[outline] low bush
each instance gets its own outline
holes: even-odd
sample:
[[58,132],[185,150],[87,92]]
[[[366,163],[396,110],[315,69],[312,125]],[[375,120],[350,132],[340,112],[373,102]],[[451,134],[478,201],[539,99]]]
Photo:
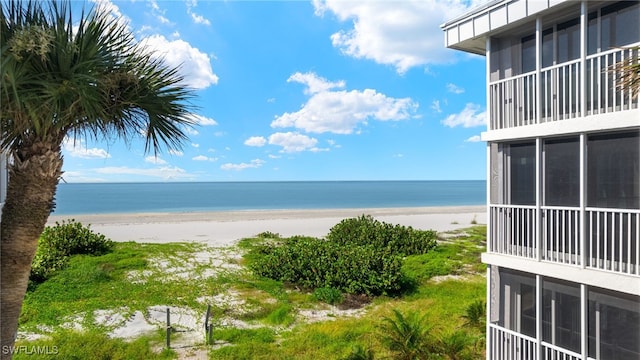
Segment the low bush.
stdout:
[[[256,274],[281,281],[295,284],[303,288],[312,289],[328,287],[352,294],[360,294],[375,295],[395,293],[399,291],[402,283],[401,259],[399,255],[391,253],[386,249],[377,248],[373,246],[345,246],[315,238],[298,236],[286,239],[281,245],[267,245],[253,249],[254,255],[249,265]],[[255,252],[260,254],[255,257]]]
[[274,243],[264,243],[251,247],[246,256],[250,268],[258,275],[293,284],[309,290],[317,289],[316,299],[330,303],[338,302],[339,296],[326,289],[331,289],[349,294],[364,294],[368,295],[395,294],[412,286],[402,271],[403,257],[426,253],[436,246],[436,233],[432,231],[423,231],[400,225],[394,225],[378,221],[369,215],[363,215],[356,218],[345,219],[333,227],[325,240],[299,236],[281,239]]
[[72,219],[67,222],[58,223],[54,226],[50,226],[45,228],[38,241],[38,247],[32,263],[32,267],[30,277],[30,281],[34,283],[40,283],[46,280],[55,272],[65,267],[68,261],[69,256],[82,254],[91,255],[101,255],[110,251],[113,247],[113,242],[105,237],[103,234],[99,234],[92,231],[89,226],[84,226]]
[[425,325],[425,316],[419,316],[414,312],[404,314],[397,309],[393,309],[394,317],[384,317],[379,327],[380,330],[379,335],[381,340],[394,354],[393,358],[402,360],[427,359],[434,351],[435,347],[431,331],[431,327]]
[[466,307],[465,314],[461,317],[465,319],[465,325],[472,326],[481,330],[485,327],[486,311],[486,306],[484,300],[478,299],[473,302]]
[[426,253],[436,246],[436,232],[429,230],[416,230],[411,227],[390,224],[378,221],[369,215],[361,215],[361,217],[345,219],[330,229],[327,240],[334,243],[345,246],[362,245],[369,245],[378,248],[386,248],[392,253],[403,255],[414,255]]
[[320,288],[316,288],[313,293],[313,296],[316,300],[324,302],[328,304],[333,305],[342,302],[343,298],[341,291],[337,289],[329,287],[322,287]]

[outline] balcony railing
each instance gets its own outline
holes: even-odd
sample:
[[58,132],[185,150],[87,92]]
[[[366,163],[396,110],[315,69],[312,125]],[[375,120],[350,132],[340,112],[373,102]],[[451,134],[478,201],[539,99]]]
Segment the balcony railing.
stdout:
[[535,259],[537,258],[536,245],[535,216],[536,210],[535,206],[525,206],[502,205],[498,206],[491,206],[490,217],[490,234],[489,238],[488,251],[498,253]]
[[580,233],[579,208],[546,207],[542,207],[542,229],[541,233],[542,237],[541,248],[542,246],[541,260],[568,264],[581,265],[580,248]]
[[[489,338],[487,344],[487,360],[527,360],[538,359],[537,355],[538,349],[538,342],[536,339],[502,327],[495,324],[489,324]],[[542,341],[541,344],[541,354],[540,359],[545,360],[582,360],[582,355]]]
[[640,210],[629,210],[607,209],[587,208],[586,224],[587,238],[587,267],[609,271],[640,275],[640,225]]
[[587,92],[586,96],[587,110],[587,114],[597,114],[638,108],[640,97],[634,100],[630,91],[621,86],[620,76],[619,72],[611,71],[614,69],[614,65],[619,63],[640,62],[638,49],[626,48],[624,49],[615,49],[587,57],[586,62],[586,74]]
[[489,337],[487,345],[488,359],[491,360],[495,359],[524,360],[537,359],[537,343],[536,339],[492,324],[489,327]]
[[489,214],[489,231],[488,252],[509,255],[550,262],[590,268],[606,271],[640,276],[640,209],[585,208],[584,216],[577,207],[558,207],[542,206],[539,211],[535,206],[515,205],[490,205]]
[[508,128],[532,124],[536,123],[537,115],[536,99],[535,97],[537,86],[536,76],[535,72],[530,72],[525,74],[502,80],[489,85],[491,116],[490,129],[497,129]]
[[[640,62],[638,49],[629,48],[611,50],[586,57],[583,67],[580,59],[541,69],[539,77],[535,71],[489,83],[490,130],[502,129],[562,120],[584,116],[639,108],[640,97],[633,98],[630,91],[621,86],[620,74],[614,70],[614,65],[621,62],[632,63]],[[583,113],[583,100],[585,104],[586,114]],[[585,97],[582,101],[583,87],[585,91]],[[585,82],[581,81],[583,71]]]

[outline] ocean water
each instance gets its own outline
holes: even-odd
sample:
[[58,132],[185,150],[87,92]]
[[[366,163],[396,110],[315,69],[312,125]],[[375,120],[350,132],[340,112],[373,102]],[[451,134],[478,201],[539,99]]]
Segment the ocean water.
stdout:
[[483,179],[476,181],[312,181],[290,182],[216,182],[154,183],[61,183],[56,194],[55,215],[151,212],[185,212],[210,211],[289,209],[383,208],[402,207],[455,206],[468,205],[481,205],[486,203],[486,183]]

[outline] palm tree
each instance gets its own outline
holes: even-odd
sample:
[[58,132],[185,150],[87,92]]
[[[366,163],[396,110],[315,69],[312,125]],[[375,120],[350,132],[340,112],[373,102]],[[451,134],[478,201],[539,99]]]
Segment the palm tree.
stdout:
[[[61,149],[64,139],[124,139],[128,145],[133,138],[140,136],[145,138],[145,152],[158,152],[164,147],[178,148],[187,137],[184,129],[191,125],[192,91],[184,86],[176,68],[167,67],[136,41],[125,24],[114,20],[101,8],[83,9],[78,18],[72,17],[71,0],[41,2],[36,0],[26,2],[6,0],[0,3],[0,70],[0,151],[8,154],[10,161],[8,168],[10,178],[0,224],[0,299],[1,315],[0,350],[13,345],[32,260],[37,246],[37,240],[54,208],[54,198],[63,163]],[[2,350],[2,358],[12,358]]]
[[473,354],[471,346],[478,340],[475,337],[462,330],[457,330],[449,331],[441,334],[438,340],[438,351],[443,358],[450,360],[459,360],[481,358],[477,354]]
[[468,306],[465,310],[465,314],[461,316],[465,321],[465,325],[472,326],[477,328],[482,331],[485,325],[486,311],[486,306],[484,300],[476,300]]
[[632,99],[635,99],[640,93],[640,46],[634,46],[636,47],[624,48],[624,50],[629,52],[631,56],[628,58],[620,61],[610,66],[607,70],[608,71],[617,75],[618,85],[617,84],[618,89],[628,91],[631,95]]
[[396,309],[393,309],[394,317],[383,317],[382,322],[379,327],[382,342],[394,353],[394,359],[405,360],[419,360],[426,359],[431,355],[435,348],[431,333],[431,327],[425,325],[424,322],[425,317],[419,317],[417,313],[411,312],[405,315]]

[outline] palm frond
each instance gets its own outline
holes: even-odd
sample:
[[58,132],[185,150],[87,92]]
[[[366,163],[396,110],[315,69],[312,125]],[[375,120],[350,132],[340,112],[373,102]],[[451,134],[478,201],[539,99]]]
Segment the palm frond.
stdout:
[[617,84],[616,86],[619,90],[628,91],[633,99],[637,98],[640,93],[640,46],[634,46],[636,47],[625,48],[625,52],[629,52],[630,56],[620,61],[609,66],[606,70],[607,71],[616,75],[616,80]]
[[66,136],[87,136],[93,138],[120,138],[127,142],[142,135],[146,138],[145,151],[157,153],[162,147],[177,148],[187,139],[186,127],[194,125],[191,114],[196,109],[192,104],[193,92],[182,85],[183,79],[176,68],[169,67],[138,43],[125,24],[113,20],[110,15],[99,7],[84,9],[75,18],[69,1],[10,1],[2,2],[0,35],[3,40],[0,64],[2,68],[0,99],[2,117],[0,149],[9,149],[36,138],[49,138],[62,139]]

